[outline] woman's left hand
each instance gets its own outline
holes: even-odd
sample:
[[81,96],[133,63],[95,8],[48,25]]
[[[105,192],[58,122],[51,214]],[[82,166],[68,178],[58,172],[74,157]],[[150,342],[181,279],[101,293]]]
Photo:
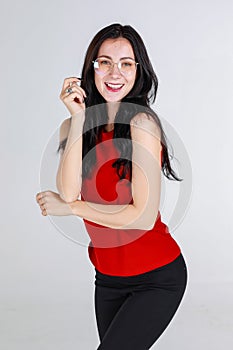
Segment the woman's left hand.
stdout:
[[43,217],[44,216],[50,215],[57,216],[62,216],[73,215],[73,213],[69,204],[60,198],[59,194],[51,191],[43,191],[45,192],[41,192],[37,193],[36,198],[37,203],[39,204],[42,212]]

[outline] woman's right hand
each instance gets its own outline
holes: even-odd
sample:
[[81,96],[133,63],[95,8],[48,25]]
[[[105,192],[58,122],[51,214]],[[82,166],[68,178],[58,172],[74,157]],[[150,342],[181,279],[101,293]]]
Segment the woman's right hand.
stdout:
[[[72,78],[65,78],[63,83],[62,90],[60,94],[60,98],[63,102],[69,111],[71,115],[71,116],[85,110],[85,105],[84,98],[86,98],[87,97],[85,91],[77,84],[81,80],[75,77],[70,77]],[[68,88],[72,88],[72,93],[70,93],[66,92],[66,88],[67,90]]]

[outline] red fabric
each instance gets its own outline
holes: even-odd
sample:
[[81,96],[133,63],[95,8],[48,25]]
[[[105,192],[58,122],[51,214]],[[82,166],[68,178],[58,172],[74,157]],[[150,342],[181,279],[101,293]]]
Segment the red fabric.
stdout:
[[[153,229],[147,231],[136,229],[113,229],[84,219],[86,228],[91,240],[88,248],[89,258],[98,271],[109,275],[120,276],[130,276],[143,273],[149,271],[173,261],[181,252],[180,248],[169,232],[167,227],[161,220],[161,216],[159,212]],[[108,132],[102,132],[102,142],[98,142],[95,148],[97,163],[91,173],[91,178],[83,179],[81,194],[81,199],[89,202],[105,204],[126,204],[133,203],[131,191],[131,184],[128,177],[120,181],[116,171],[111,165],[119,156],[119,152],[113,144],[113,131]]]

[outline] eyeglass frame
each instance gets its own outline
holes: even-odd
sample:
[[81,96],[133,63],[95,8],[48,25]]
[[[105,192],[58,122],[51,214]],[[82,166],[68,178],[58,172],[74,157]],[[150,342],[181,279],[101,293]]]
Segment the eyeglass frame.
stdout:
[[[112,69],[113,69],[114,65],[117,64],[118,69],[120,72],[120,73],[124,75],[124,74],[121,70],[119,66],[120,62],[121,64],[121,60],[126,59],[126,58],[122,58],[117,62],[112,62],[114,61],[110,58],[106,56],[102,56],[98,57],[94,60],[92,61],[93,65],[94,67],[94,65],[98,59],[103,58],[105,58],[109,60],[109,62],[110,60],[112,64],[111,66],[106,73]],[[127,59],[132,60],[135,64],[135,72],[137,69],[137,65],[140,64],[133,59],[129,57],[128,56]],[[95,66],[94,69],[95,71]]]

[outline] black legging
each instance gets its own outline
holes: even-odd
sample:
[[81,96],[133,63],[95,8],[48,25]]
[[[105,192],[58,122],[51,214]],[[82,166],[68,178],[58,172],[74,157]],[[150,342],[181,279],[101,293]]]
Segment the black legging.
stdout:
[[97,324],[100,340],[100,344],[97,350],[148,350],[165,330],[175,313],[181,301],[185,291],[187,283],[187,272],[186,265],[182,253],[175,260],[168,264],[145,273],[139,275],[126,277],[111,276],[103,274],[96,270],[95,281],[95,309]]

